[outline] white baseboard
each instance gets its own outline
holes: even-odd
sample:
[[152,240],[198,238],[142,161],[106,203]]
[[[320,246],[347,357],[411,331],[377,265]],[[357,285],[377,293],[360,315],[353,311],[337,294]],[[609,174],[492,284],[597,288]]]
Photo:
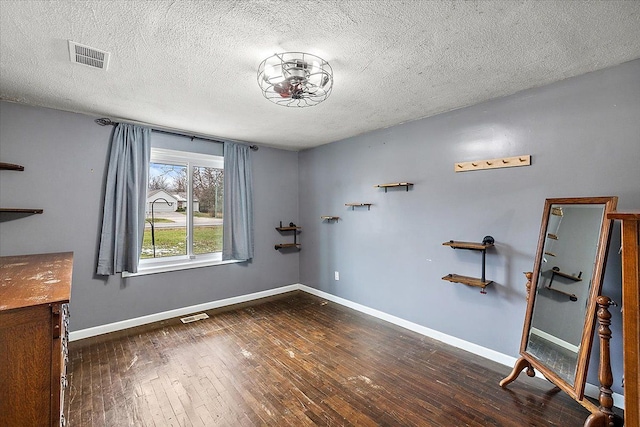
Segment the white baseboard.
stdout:
[[404,328],[435,339],[439,341],[484,357],[502,364],[513,366],[517,359],[492,350],[446,334],[383,312],[327,293],[304,285],[300,285],[300,289],[306,292],[375,317]]
[[[70,341],[78,340],[147,324],[194,313],[246,302],[293,291],[300,290],[355,310],[375,317],[401,327],[499,363],[511,367],[516,363],[516,358],[426,327],[386,313],[325,292],[302,284],[293,284],[273,289],[181,308],[154,314],[71,332],[69,336]],[[597,399],[600,387],[587,383],[585,389],[585,395]],[[617,393],[612,393],[616,407],[624,409],[624,396]]]
[[536,328],[531,327],[531,333],[540,337],[552,343],[577,354],[579,351],[579,347],[572,344],[566,341],[560,339],[554,336]]
[[[305,285],[299,284],[299,289],[306,292],[375,317],[393,324],[429,337],[485,358],[502,364],[509,367],[513,367],[517,359],[516,358],[458,338],[440,332],[366,306],[362,305]],[[585,395],[592,398],[597,399],[599,395],[599,387],[592,384],[587,383],[585,387]],[[619,408],[624,410],[624,395],[613,393],[614,405]],[[545,379],[542,375],[536,371],[536,376]]]
[[295,284],[264,291],[239,296],[205,303],[162,312],[140,317],[125,320],[71,332],[69,334],[69,340],[74,341],[113,332],[135,327],[190,314],[201,311],[209,310],[268,297],[288,292],[295,291],[300,289],[299,285]]

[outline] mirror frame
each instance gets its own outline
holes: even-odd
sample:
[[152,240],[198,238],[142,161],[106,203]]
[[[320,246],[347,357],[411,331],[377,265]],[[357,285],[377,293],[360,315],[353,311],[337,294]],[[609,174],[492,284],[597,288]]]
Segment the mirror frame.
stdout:
[[[540,372],[550,381],[578,401],[583,400],[587,372],[594,335],[597,305],[596,298],[600,295],[606,262],[613,221],[607,218],[607,214],[616,210],[617,197],[553,198],[546,199],[544,207],[534,267],[528,299],[527,308],[520,349],[520,354],[532,367]],[[538,281],[540,273],[550,214],[552,205],[589,205],[598,204],[604,205],[603,216],[599,234],[591,286],[588,297],[588,301],[576,367],[574,382],[570,384],[531,354],[526,351],[538,287]]]

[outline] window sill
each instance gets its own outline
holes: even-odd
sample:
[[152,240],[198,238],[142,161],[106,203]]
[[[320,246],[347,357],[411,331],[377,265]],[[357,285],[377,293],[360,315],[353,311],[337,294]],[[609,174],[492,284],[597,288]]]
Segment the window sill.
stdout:
[[223,265],[235,263],[244,262],[243,260],[225,260],[227,261],[206,259],[207,260],[188,260],[180,259],[182,260],[153,265],[154,264],[140,265],[137,273],[122,272],[122,278],[133,277],[183,270],[220,265]]

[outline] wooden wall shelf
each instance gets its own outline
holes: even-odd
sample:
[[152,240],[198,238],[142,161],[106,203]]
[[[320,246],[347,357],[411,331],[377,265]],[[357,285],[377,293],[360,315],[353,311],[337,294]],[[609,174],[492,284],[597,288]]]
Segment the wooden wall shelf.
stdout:
[[294,226],[290,226],[288,227],[276,227],[276,230],[281,231],[289,231],[300,230],[301,228],[302,227]]
[[329,222],[333,221],[337,221],[341,218],[337,216],[321,216],[321,219]]
[[405,182],[399,182],[397,183],[391,183],[374,185],[374,188],[384,188],[386,194],[388,188],[402,187],[405,187],[406,191],[409,191],[409,187],[414,185],[413,183]]
[[276,244],[275,247],[276,250],[288,248],[300,248],[301,245],[298,243],[287,243],[283,244]]
[[575,294],[554,288],[552,288],[552,285],[556,277],[556,276],[560,277],[576,282],[582,281],[581,275],[583,275],[581,271],[578,276],[575,276],[567,273],[561,272],[558,267],[554,267],[550,270],[551,272],[551,279],[549,283],[545,288],[551,291],[564,295],[568,296],[570,300],[574,302],[578,300],[577,296]]
[[545,286],[546,289],[569,297],[569,300],[575,302],[578,300],[577,296],[574,294],[560,290],[556,288],[552,288],[549,284],[549,286]]
[[494,238],[486,235],[481,243],[475,242],[467,242],[451,240],[442,244],[448,246],[454,249],[460,249],[481,251],[482,255],[482,273],[481,278],[472,277],[455,274],[449,274],[441,278],[451,282],[466,284],[467,285],[481,288],[481,293],[486,294],[485,287],[494,282],[490,280],[486,280],[485,276],[486,264],[486,249],[494,246]]
[[0,162],[0,170],[7,170],[24,171],[24,166],[15,164],[9,163]]
[[30,214],[41,214],[43,213],[43,209],[39,209],[19,208],[0,208],[0,213],[9,213]]
[[458,162],[454,164],[454,171],[457,172],[503,168],[527,166],[531,165],[531,155],[522,155],[520,156],[508,157],[492,159],[479,160],[467,162]]
[[581,274],[581,273],[577,276],[562,272],[560,270],[552,269],[552,276],[557,276],[555,275],[569,279],[573,281],[582,281]]
[[484,290],[485,287],[494,282],[489,280],[482,280],[481,278],[477,278],[455,274],[449,274],[441,278],[444,280],[457,283],[462,283],[467,285],[476,287],[480,287]]
[[[17,208],[0,208],[0,222],[16,219],[35,214],[42,214],[44,209]],[[0,162],[0,170],[5,170],[24,171],[24,166],[19,165],[10,163]]]
[[494,243],[485,243],[469,242],[455,241],[451,240],[443,243],[443,245],[453,247],[451,248],[458,249],[479,250],[481,251],[493,246],[494,246]]
[[345,206],[350,207],[351,207],[353,211],[355,208],[356,207],[362,207],[366,206],[368,209],[369,211],[372,204],[373,203],[346,203]]
[[293,232],[293,243],[284,243],[275,245],[275,250],[285,249],[290,248],[295,248],[299,249],[301,245],[297,241],[297,237],[298,231],[303,228],[298,226],[291,222],[288,226],[283,226],[281,221],[280,224],[277,228],[276,226],[275,229],[282,233],[287,232]]

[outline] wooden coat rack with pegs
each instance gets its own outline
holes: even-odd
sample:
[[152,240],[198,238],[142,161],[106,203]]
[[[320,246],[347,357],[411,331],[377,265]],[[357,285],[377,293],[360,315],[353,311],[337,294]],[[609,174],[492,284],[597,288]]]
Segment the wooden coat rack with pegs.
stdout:
[[531,155],[523,155],[519,156],[492,159],[480,160],[465,162],[458,162],[454,164],[454,172],[464,172],[468,171],[492,169],[516,167],[527,166],[531,166]]

